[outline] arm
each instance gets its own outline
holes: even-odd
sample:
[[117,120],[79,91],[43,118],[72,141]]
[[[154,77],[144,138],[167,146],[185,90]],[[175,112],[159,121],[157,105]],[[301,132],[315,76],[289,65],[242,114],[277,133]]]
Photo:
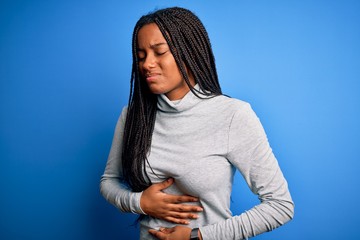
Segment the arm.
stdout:
[[193,219],[198,217],[192,212],[202,211],[202,208],[197,206],[182,204],[184,202],[191,202],[198,201],[198,199],[191,196],[177,196],[166,194],[161,191],[173,184],[173,179],[169,179],[166,181],[152,185],[142,192],[132,192],[130,188],[125,184],[123,179],[121,159],[122,145],[122,139],[123,135],[127,109],[125,107],[117,123],[111,148],[104,174],[102,175],[100,183],[100,191],[106,200],[123,212],[128,212],[140,214],[146,214],[172,222],[182,224],[188,224],[188,219]]
[[123,178],[121,162],[122,144],[122,139],[124,132],[124,128],[127,110],[127,108],[124,108],[117,122],[113,139],[104,174],[102,176],[100,182],[100,191],[106,200],[112,204],[122,212],[129,212],[133,213],[144,214],[140,206],[140,200],[142,193],[132,192],[128,186],[123,182]]
[[290,195],[286,181],[274,156],[270,147],[265,133],[259,120],[249,105],[247,104],[234,114],[229,128],[228,153],[227,159],[239,170],[253,193],[259,196],[260,204],[241,214],[218,223],[200,228],[203,239],[245,239],[276,228],[284,224],[293,218],[294,210],[294,205]]

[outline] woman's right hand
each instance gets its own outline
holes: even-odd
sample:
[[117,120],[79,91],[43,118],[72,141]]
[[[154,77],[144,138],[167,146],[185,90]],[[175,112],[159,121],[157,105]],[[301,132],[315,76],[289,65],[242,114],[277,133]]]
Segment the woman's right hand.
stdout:
[[197,219],[198,215],[193,212],[202,212],[203,210],[200,206],[188,205],[182,203],[189,202],[197,202],[200,200],[195,197],[184,195],[173,195],[167,194],[162,191],[170,186],[174,183],[174,178],[170,178],[160,183],[153,184],[145,190],[143,192],[140,201],[140,205],[143,211],[150,216],[165,220],[171,222],[179,224],[189,224],[189,219]]

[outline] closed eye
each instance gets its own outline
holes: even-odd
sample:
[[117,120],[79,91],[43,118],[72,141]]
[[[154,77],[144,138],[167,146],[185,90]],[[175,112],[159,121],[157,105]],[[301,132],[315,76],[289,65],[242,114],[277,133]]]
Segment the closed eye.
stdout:
[[141,53],[142,54],[138,54],[137,56],[139,61],[144,61],[146,57],[146,55]]
[[155,54],[159,56],[163,55],[169,51],[167,50],[163,52],[158,52]]

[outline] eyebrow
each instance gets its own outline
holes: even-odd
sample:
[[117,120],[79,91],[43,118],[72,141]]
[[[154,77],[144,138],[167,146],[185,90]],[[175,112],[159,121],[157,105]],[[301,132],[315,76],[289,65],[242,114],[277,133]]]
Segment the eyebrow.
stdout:
[[[150,48],[153,49],[158,47],[162,45],[169,45],[165,42],[161,42],[159,43],[158,43],[150,45]],[[138,48],[138,51],[144,51],[144,49]]]

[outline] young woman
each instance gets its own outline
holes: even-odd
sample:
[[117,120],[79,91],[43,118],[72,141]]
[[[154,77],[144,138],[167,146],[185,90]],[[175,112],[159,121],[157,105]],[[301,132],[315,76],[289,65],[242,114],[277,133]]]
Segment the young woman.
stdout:
[[[287,222],[293,218],[294,205],[290,195],[286,181],[273,154],[264,131],[260,122],[248,103],[222,95],[216,71],[215,62],[207,32],[199,19],[191,11],[181,8],[175,7],[156,11],[140,18],[134,29],[132,43],[133,63],[129,104],[122,112],[117,124],[111,149],[105,171],[101,179],[100,189],[103,196],[121,211],[140,214],[140,239],[177,239],[181,240],[198,239],[245,239],[273,229]],[[249,187],[260,199],[260,204],[237,216],[232,216],[230,209],[230,198],[234,173],[236,169],[241,173]]]

